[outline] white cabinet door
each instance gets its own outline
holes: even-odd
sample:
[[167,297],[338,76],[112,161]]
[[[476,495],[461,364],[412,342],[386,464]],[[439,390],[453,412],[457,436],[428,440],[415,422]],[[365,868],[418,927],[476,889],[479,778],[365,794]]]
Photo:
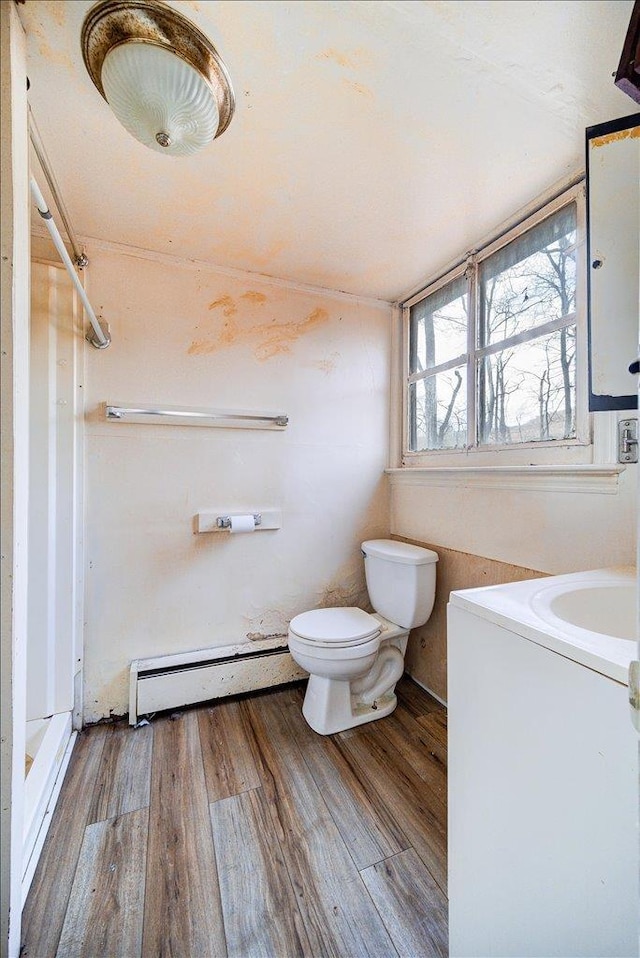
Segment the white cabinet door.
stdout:
[[449,606],[448,642],[450,955],[455,956],[630,956],[638,954],[637,743],[628,715],[626,687],[464,610]]

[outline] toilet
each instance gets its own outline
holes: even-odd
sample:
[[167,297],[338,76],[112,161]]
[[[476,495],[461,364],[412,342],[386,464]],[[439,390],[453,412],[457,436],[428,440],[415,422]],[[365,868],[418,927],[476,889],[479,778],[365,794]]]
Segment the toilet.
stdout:
[[389,715],[396,707],[395,685],[404,672],[404,656],[410,629],[423,625],[431,615],[435,597],[435,571],[438,554],[431,550],[394,540],[376,539],[362,543],[368,593],[374,615],[353,607],[327,608],[302,613],[291,619],[288,636],[289,651],[294,660],[310,674],[303,705],[303,714],[310,727],[320,734],[330,734],[348,729]]

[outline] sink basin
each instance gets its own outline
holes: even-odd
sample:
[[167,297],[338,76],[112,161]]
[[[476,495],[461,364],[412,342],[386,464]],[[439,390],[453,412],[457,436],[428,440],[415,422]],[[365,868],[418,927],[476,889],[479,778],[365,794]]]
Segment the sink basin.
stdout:
[[556,594],[545,596],[543,591],[535,602],[537,613],[547,620],[549,614],[570,625],[593,632],[635,642],[637,638],[637,621],[635,588],[633,584],[604,584],[587,583],[567,591],[563,589]]
[[471,609],[476,614],[483,614],[491,621],[626,685],[630,662],[638,658],[637,635],[638,622],[636,573],[633,567],[621,567],[565,574],[452,592],[449,604]]

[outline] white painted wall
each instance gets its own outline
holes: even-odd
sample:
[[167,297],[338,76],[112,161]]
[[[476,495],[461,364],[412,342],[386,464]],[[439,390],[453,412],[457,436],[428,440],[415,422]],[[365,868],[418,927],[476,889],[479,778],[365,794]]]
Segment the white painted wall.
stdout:
[[[388,534],[387,458],[388,444],[391,309],[388,305],[217,272],[165,258],[137,257],[107,246],[90,248],[89,294],[96,311],[110,323],[114,344],[104,352],[87,348],[86,539],[85,720],[127,711],[127,675],[130,659],[244,641],[249,636],[285,632],[292,615],[319,605],[353,604],[366,600],[359,544],[364,538]],[[103,421],[102,402],[153,403],[283,411],[291,420],[285,432],[231,430],[184,426],[119,424]],[[199,510],[250,512],[270,507],[283,509],[283,529],[245,535],[193,534],[193,518]]]
[[568,491],[562,492],[496,489],[429,487],[393,485],[391,492],[391,530],[393,534],[553,574],[635,563],[636,541],[636,467],[630,466],[621,474],[617,491],[613,494]]
[[28,158],[25,39],[14,3],[1,3],[0,7],[1,133],[0,181],[1,185],[1,364],[0,391],[2,417],[1,466],[2,493],[0,506],[1,550],[1,589],[0,598],[1,630],[0,693],[1,715],[1,865],[0,954],[13,957],[19,954],[22,865],[26,691],[28,444],[29,280]]

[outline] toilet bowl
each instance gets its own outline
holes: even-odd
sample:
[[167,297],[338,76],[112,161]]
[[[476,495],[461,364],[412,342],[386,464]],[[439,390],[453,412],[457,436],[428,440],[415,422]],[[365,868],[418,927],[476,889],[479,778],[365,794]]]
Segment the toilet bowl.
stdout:
[[320,609],[302,613],[292,619],[289,628],[289,651],[296,662],[310,674],[303,706],[303,714],[310,727],[320,734],[330,734],[381,718],[391,713],[396,706],[395,686],[404,669],[404,656],[410,629],[425,623],[432,611],[435,594],[435,567],[438,557],[433,551],[393,540],[369,540],[362,545],[369,596],[375,612],[371,614],[354,607]]
[[350,680],[366,673],[375,662],[380,644],[380,623],[372,616],[357,608],[335,608],[307,612],[297,616],[291,621],[289,629],[289,650],[296,661],[312,675],[330,679]]

